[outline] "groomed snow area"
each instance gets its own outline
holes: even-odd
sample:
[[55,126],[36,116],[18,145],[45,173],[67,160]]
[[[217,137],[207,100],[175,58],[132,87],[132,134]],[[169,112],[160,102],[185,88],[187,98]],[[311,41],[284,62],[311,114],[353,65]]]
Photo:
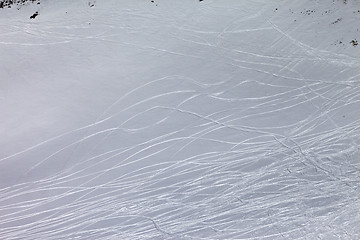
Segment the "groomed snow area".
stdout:
[[42,0],[31,3],[0,9],[0,240],[107,239],[310,239],[360,239],[360,45],[360,2],[356,0],[202,0]]

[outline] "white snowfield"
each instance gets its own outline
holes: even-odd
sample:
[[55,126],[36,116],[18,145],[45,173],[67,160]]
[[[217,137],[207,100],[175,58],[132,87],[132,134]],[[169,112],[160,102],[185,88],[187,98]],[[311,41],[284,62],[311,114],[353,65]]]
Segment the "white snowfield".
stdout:
[[[38,4],[0,9],[0,240],[107,239],[311,239],[360,239],[360,45],[360,2],[356,0],[253,0],[249,1],[233,0],[92,0],[43,0]],[[36,11],[39,15],[30,19]]]

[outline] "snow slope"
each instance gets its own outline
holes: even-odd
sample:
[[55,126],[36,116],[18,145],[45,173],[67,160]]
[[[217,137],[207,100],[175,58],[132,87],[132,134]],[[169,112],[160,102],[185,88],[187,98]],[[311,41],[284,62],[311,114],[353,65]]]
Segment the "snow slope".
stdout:
[[360,50],[359,41],[360,3],[356,0],[250,1],[226,0],[219,1],[121,0],[65,0],[59,1],[43,0],[38,4],[0,9],[0,239],[282,239],[360,239]]

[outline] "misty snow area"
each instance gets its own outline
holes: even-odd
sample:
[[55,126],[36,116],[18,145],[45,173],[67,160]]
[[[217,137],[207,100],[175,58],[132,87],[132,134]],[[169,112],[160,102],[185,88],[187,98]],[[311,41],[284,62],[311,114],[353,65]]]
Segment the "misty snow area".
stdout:
[[360,239],[360,45],[360,2],[356,0],[201,0],[59,0],[9,1],[0,1],[0,240],[109,239],[307,239],[311,240]]

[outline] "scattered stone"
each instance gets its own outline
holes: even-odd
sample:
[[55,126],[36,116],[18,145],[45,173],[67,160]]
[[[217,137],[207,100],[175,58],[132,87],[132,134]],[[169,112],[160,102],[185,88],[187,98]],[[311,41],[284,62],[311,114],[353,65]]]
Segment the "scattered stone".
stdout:
[[35,19],[39,14],[40,13],[36,12],[31,16],[30,15],[30,19]]
[[343,18],[338,18],[338,19],[331,23],[331,24],[335,24],[341,21],[342,19]]
[[358,45],[358,41],[355,39],[354,39],[349,42],[355,47]]
[[308,10],[304,9],[306,10],[300,12],[305,15],[312,15],[310,14],[317,12],[314,10]]

